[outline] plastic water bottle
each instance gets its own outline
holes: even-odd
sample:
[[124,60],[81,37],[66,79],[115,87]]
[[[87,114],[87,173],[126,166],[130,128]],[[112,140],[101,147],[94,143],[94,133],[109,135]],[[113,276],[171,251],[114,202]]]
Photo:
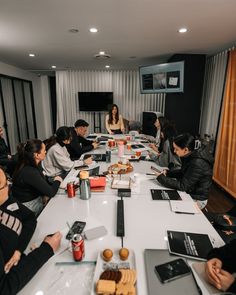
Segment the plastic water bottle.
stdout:
[[80,198],[83,200],[87,200],[91,198],[91,192],[90,188],[89,175],[88,171],[81,171],[80,174]]
[[125,142],[121,141],[119,142],[118,143],[118,157],[122,157],[124,154],[124,143]]

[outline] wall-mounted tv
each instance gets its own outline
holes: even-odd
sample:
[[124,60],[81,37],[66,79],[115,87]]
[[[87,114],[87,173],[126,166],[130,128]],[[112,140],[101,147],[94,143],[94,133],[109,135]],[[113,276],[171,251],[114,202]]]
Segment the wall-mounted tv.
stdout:
[[144,66],[139,68],[140,80],[140,89],[141,93],[146,94],[160,93],[177,92],[184,92],[184,61],[179,62],[169,63],[148,66]]
[[93,112],[97,111],[108,111],[111,106],[113,103],[113,92],[78,92],[79,111],[83,111]]

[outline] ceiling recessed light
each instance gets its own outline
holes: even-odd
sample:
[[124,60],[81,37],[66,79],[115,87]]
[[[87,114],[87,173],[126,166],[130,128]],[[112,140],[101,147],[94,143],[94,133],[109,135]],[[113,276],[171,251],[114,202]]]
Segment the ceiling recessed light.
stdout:
[[98,29],[96,28],[91,28],[88,30],[92,33],[97,33],[98,31]]
[[54,65],[52,65],[51,68],[55,69],[57,67]]
[[110,68],[110,65],[106,65],[105,68]]
[[29,57],[35,57],[35,54],[33,53],[29,53]]
[[70,31],[68,32],[73,33],[78,33],[80,31],[77,29],[73,28],[68,30]]
[[180,33],[186,33],[187,32],[187,28],[181,28],[177,31]]
[[105,51],[100,51],[99,54],[101,55],[105,55]]

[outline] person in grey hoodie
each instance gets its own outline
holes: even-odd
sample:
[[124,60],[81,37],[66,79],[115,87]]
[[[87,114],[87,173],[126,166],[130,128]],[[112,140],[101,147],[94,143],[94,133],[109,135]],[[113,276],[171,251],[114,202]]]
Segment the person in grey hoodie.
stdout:
[[161,173],[156,173],[158,182],[164,186],[168,188],[174,189],[187,192],[196,201],[198,205],[201,209],[205,207],[207,203],[209,191],[212,182],[213,160],[211,155],[206,148],[195,149],[195,139],[191,134],[185,133],[187,134],[181,134],[174,138],[173,143],[174,151],[181,159],[182,165],[180,170],[174,171],[165,171]]
[[63,175],[70,171],[73,167],[84,165],[88,165],[92,163],[92,158],[90,157],[83,161],[81,160],[72,161],[66,147],[66,145],[70,144],[72,136],[71,135],[71,128],[65,126],[59,127],[56,132],[56,136],[53,136],[45,141],[47,154],[45,159],[43,160],[42,165],[46,175],[49,177],[54,177],[58,175]]

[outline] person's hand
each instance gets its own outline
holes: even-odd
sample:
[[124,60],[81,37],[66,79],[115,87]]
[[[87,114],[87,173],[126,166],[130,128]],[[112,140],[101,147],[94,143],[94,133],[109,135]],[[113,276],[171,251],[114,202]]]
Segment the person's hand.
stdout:
[[220,289],[221,287],[220,283],[220,279],[219,279],[218,275],[221,270],[222,266],[222,261],[217,258],[214,258],[207,261],[205,269],[206,277],[207,275],[207,280],[208,280],[210,284],[214,285],[216,288]]
[[43,206],[46,206],[50,198],[47,196],[43,196],[42,198]]
[[153,172],[157,177],[161,175],[165,175],[165,176],[167,175],[163,172],[167,170],[163,170],[162,172],[157,172],[153,170]]
[[12,159],[12,156],[8,154],[7,156],[9,160]]
[[86,159],[85,158],[84,163],[85,165],[89,165],[92,164],[92,160],[93,162],[92,157],[90,157]]
[[54,181],[59,181],[60,183],[64,180],[59,176],[55,176],[57,177],[54,177]]
[[231,286],[235,279],[233,275],[228,272],[223,270],[222,268],[219,273],[217,275],[220,281],[220,288],[217,289],[219,289],[223,291],[229,290],[227,289]]
[[96,149],[97,148],[99,144],[97,142],[93,142],[92,144],[94,149]]
[[62,235],[60,232],[57,232],[51,236],[46,236],[44,240],[44,242],[48,243],[51,247],[54,253],[55,253],[60,246]]
[[156,152],[158,153],[158,149],[154,143],[150,143],[149,146],[151,148]]
[[125,133],[125,128],[121,129],[121,131],[124,135]]
[[21,257],[21,252],[17,250],[15,250],[14,254],[12,256],[9,261],[5,264],[4,269],[5,273],[8,273],[12,267],[17,265]]

